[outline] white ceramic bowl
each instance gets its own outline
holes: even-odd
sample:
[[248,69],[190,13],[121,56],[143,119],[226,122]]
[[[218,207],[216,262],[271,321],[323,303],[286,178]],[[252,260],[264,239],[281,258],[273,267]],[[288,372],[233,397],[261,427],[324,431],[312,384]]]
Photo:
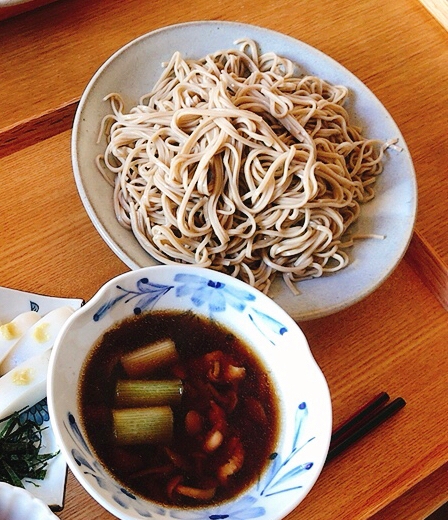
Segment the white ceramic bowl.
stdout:
[[[54,430],[63,453],[71,470],[82,485],[101,505],[122,520],[149,518],[162,519],[169,517],[181,519],[212,518],[240,518],[244,511],[244,518],[261,518],[275,520],[282,518],[298,505],[309,491],[318,477],[326,458],[331,434],[331,401],[326,381],[311,353],[305,337],[295,322],[271,299],[244,283],[231,277],[206,269],[184,266],[154,266],[125,273],[106,283],[90,301],[69,319],[57,339],[50,364],[48,380],[48,402]],[[207,317],[212,317],[250,344],[270,370],[280,401],[281,430],[274,460],[258,482],[235,500],[201,510],[165,508],[135,496],[114,480],[92,453],[80,419],[77,394],[79,374],[87,354],[95,343],[109,327],[127,317],[150,309],[159,310],[167,309],[190,310]]]
[[0,482],[0,520],[57,520],[58,517],[52,513],[48,506],[39,499],[35,498],[32,494],[25,489],[13,486],[4,482]]
[[103,99],[111,92],[118,92],[123,97],[126,111],[137,104],[140,97],[150,91],[162,72],[161,63],[169,60],[175,51],[180,51],[184,57],[198,59],[219,49],[234,48],[236,39],[250,38],[258,43],[262,52],[274,52],[291,60],[297,64],[301,73],[316,75],[332,83],[345,85],[350,91],[345,107],[354,123],[362,127],[365,136],[386,141],[397,138],[402,151],[388,150],[383,172],[375,184],[376,197],[361,207],[361,216],[351,231],[363,235],[380,235],[385,239],[357,240],[349,252],[351,263],[341,271],[299,283],[300,296],[294,296],[279,276],[274,280],[269,295],[297,321],[313,319],[334,313],[360,301],[381,285],[403,257],[411,237],[416,214],[417,186],[412,160],[403,137],[390,114],[367,86],[341,65],[315,48],[293,38],[267,29],[246,24],[220,21],[199,21],[164,27],[135,39],[120,49],[104,63],[91,79],[81,98],[75,118],[72,135],[72,160],[75,179],[82,202],[95,227],[114,252],[132,269],[154,265],[159,263],[145,251],[131,232],[123,228],[116,219],[113,204],[113,189],[97,170],[94,159],[105,150],[105,137],[97,141],[103,117],[110,113],[110,104]]

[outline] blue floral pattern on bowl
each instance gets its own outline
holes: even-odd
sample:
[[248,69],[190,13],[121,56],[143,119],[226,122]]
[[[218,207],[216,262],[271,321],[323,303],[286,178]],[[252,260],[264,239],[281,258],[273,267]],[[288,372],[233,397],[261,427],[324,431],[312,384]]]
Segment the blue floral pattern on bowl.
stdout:
[[130,289],[117,285],[120,294],[110,299],[99,308],[93,316],[93,321],[99,321],[118,303],[123,300],[126,304],[131,303],[135,306],[132,311],[136,314],[153,309],[159,300],[175,288],[176,298],[190,298],[191,304],[196,308],[207,307],[210,315],[226,311],[227,304],[243,315],[247,310],[247,316],[252,324],[262,333],[266,335],[270,333],[283,334],[287,332],[287,327],[272,317],[254,308],[250,304],[256,301],[256,296],[251,292],[233,287],[230,288],[227,284],[209,277],[198,276],[194,274],[178,273],[174,277],[172,286],[152,282],[146,278],[142,278],[136,281],[135,288]]

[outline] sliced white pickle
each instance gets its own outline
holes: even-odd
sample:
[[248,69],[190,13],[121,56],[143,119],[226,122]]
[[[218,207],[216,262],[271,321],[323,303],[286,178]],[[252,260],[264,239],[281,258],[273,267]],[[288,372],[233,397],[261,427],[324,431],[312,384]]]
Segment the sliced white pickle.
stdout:
[[7,323],[2,324],[0,327],[0,363],[2,363],[4,359],[10,352],[16,344],[24,335],[28,329],[38,322],[41,317],[36,311],[29,311],[18,315],[14,319]]
[[47,372],[51,353],[51,349],[30,358],[11,370],[0,378],[0,420],[10,415],[15,412],[36,404],[46,396],[46,392]]
[[5,374],[26,360],[53,347],[54,342],[61,328],[68,318],[73,314],[74,310],[70,307],[64,306],[49,312],[30,327],[26,331],[10,350],[3,360],[0,366],[0,376]]
[[137,349],[125,354],[121,358],[121,362],[125,371],[130,377],[134,379],[152,374],[158,369],[169,365],[177,361],[178,355],[174,342],[170,339],[163,339]]
[[158,407],[115,409],[112,411],[113,417],[113,431],[116,444],[121,445],[162,444],[169,443],[172,438],[173,432],[173,414],[172,409],[168,406],[156,406]]
[[119,380],[116,386],[115,405],[122,408],[156,406],[167,405],[176,405],[181,402],[183,387],[181,379],[171,379],[169,380]]

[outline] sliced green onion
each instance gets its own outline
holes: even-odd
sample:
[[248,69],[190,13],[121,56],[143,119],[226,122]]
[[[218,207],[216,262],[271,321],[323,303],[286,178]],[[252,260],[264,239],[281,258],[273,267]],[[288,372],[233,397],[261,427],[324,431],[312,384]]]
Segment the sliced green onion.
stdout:
[[178,379],[172,380],[118,380],[116,387],[115,402],[116,406],[120,408],[160,406],[165,405],[176,405],[180,403],[183,390],[182,381]]
[[146,376],[151,374],[158,369],[166,366],[178,360],[178,354],[174,342],[170,339],[164,339],[140,348],[126,354],[121,357],[121,363],[126,373],[132,378],[137,378]]
[[113,417],[113,426],[115,442],[120,445],[155,444],[169,443],[172,437],[173,431],[173,412],[169,406],[157,406],[159,407],[115,409],[112,411]]

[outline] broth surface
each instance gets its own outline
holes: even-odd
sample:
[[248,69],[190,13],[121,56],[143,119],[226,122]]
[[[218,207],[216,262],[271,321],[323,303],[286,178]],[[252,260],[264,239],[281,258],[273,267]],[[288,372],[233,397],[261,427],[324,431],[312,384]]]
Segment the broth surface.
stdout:
[[[79,404],[81,419],[92,449],[114,477],[124,486],[136,494],[165,505],[194,506],[221,502],[236,496],[256,480],[265,468],[274,449],[279,430],[279,404],[268,369],[243,340],[213,321],[189,312],[158,311],[146,313],[127,319],[107,331],[93,348],[82,369],[79,388]],[[112,414],[116,381],[127,378],[119,359],[123,354],[163,338],[171,338],[175,343],[180,358],[175,364],[161,370],[147,379],[181,378],[183,385],[182,403],[174,407],[174,432],[172,441],[166,445],[117,446],[113,437]],[[224,484],[220,481],[212,498],[199,500],[171,492],[176,479],[183,485],[195,489],[206,489],[216,485],[216,470],[230,461],[237,460],[242,447],[245,459],[240,469],[226,478]],[[244,367],[245,375],[236,388],[225,381],[214,379],[213,370],[220,372],[216,359],[230,360],[231,366]],[[203,449],[204,438],[211,427],[223,430],[225,440],[219,448],[210,452]],[[185,430],[186,414],[192,410],[203,418],[202,431],[194,436]],[[179,481],[180,466],[183,472]]]

